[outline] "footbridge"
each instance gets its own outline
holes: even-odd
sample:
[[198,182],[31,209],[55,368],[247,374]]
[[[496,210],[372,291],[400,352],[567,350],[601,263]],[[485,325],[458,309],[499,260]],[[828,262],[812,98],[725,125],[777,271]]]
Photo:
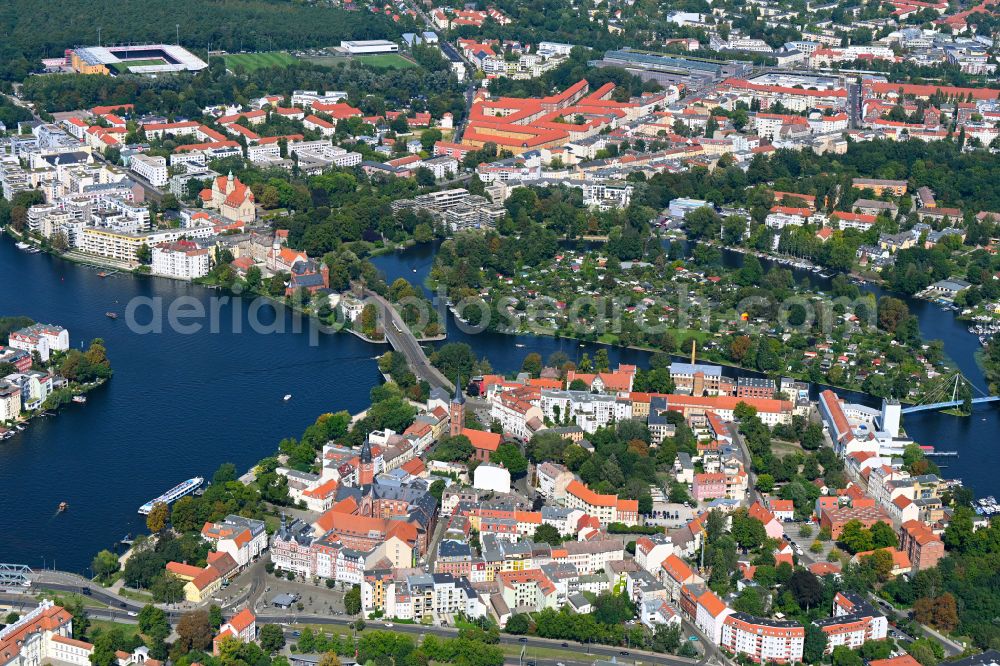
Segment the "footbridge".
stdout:
[[1000,396],[991,396],[971,382],[957,371],[943,379],[939,384],[926,394],[922,403],[905,407],[900,411],[904,414],[953,408],[1000,401]]

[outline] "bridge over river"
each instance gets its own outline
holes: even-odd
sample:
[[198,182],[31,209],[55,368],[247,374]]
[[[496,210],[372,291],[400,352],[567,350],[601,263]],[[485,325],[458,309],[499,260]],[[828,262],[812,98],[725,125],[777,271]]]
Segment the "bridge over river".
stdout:
[[419,380],[427,381],[431,387],[443,388],[449,391],[454,390],[454,384],[450,381],[436,368],[431,365],[423,349],[412,332],[404,322],[399,314],[386,298],[366,288],[363,294],[378,306],[386,340],[395,351],[405,356],[410,367]]

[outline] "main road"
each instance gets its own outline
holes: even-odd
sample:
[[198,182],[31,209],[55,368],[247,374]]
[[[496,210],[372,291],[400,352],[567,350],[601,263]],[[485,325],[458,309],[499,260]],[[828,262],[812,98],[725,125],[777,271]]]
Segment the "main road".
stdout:
[[373,291],[366,289],[364,294],[378,305],[381,311],[381,319],[386,339],[397,353],[401,353],[405,356],[410,367],[418,379],[427,381],[431,386],[450,390],[454,390],[454,384],[450,381],[436,368],[431,365],[423,349],[417,341],[414,335],[388,300]]
[[[87,607],[87,613],[91,618],[131,623],[136,621],[135,616],[145,604],[121,597],[82,577],[61,572],[37,572],[36,580],[39,587],[58,592],[81,593],[84,588],[88,589],[87,598],[107,604],[108,607]],[[508,634],[500,634],[499,641],[502,645],[523,645],[529,652],[532,648],[549,649],[567,649],[598,658],[626,658],[631,661],[668,666],[692,666],[699,661],[671,655],[604,645],[588,644],[535,637],[520,637]],[[295,625],[351,626],[356,619],[348,616],[313,615],[276,609],[256,614],[259,623],[284,625],[285,634],[295,639]],[[386,622],[367,622],[367,630],[385,630],[419,636],[431,634],[446,638],[456,637],[459,630],[453,627],[431,626],[412,624],[395,624],[389,627]],[[34,606],[36,601],[26,594],[0,593],[0,604],[26,609]],[[165,609],[169,621],[175,625],[186,610],[170,607]]]

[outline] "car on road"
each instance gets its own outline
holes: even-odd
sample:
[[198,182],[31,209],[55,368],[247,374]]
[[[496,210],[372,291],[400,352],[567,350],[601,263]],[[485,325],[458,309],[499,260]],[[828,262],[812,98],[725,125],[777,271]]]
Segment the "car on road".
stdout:
[[562,642],[560,646],[565,648],[570,646],[569,645],[567,642]]
[[137,617],[138,615],[139,614],[134,611],[128,611],[127,614],[130,617]]
[[629,652],[627,651],[620,651],[620,653],[619,654],[623,656],[629,656]]
[[127,604],[124,602],[120,602],[120,604],[119,604],[121,608],[127,608]]
[[384,626],[388,628],[392,628],[394,626],[393,623],[389,622],[386,622]]
[[91,596],[92,592],[90,588],[88,587],[82,587],[81,590],[82,594],[89,596]]
[[525,637],[521,637],[519,640],[519,642],[526,643],[528,639]]
[[301,633],[300,631],[296,630],[292,632],[291,635],[293,638],[297,638],[300,637]]

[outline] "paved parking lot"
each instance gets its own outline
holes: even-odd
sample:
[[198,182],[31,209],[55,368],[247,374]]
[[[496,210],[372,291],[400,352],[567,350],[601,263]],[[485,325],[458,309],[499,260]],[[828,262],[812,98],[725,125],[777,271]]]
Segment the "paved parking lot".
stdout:
[[[809,549],[812,544],[816,539],[819,532],[819,526],[811,522],[797,521],[784,523],[785,533],[793,544],[798,546],[803,551],[799,555],[799,560],[806,563],[819,562],[826,562],[829,553],[835,545],[833,541],[821,542],[823,546],[823,550],[818,553],[812,553]],[[800,528],[806,524],[810,525],[812,529],[812,534],[808,537],[804,537],[800,536]]]

